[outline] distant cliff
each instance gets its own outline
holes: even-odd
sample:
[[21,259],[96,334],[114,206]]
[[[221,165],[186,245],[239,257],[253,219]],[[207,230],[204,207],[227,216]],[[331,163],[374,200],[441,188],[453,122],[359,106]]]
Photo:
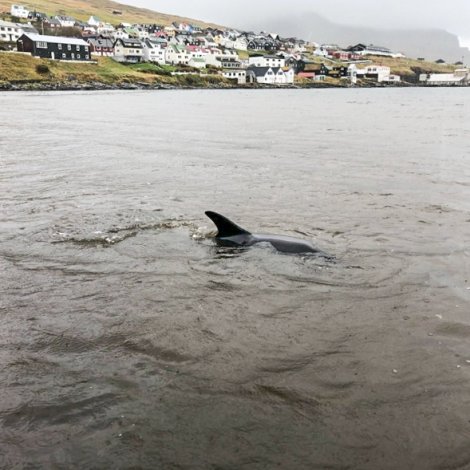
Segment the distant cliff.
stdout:
[[375,28],[373,24],[369,27],[358,27],[336,24],[319,15],[312,13],[300,14],[294,13],[276,20],[265,21],[261,24],[251,24],[250,27],[263,29],[271,32],[275,32],[283,36],[294,36],[321,43],[334,43],[344,47],[358,43],[373,44],[387,47],[393,50],[414,58],[423,57],[429,60],[443,59],[452,62],[463,60],[470,63],[470,50],[466,48],[461,48],[457,36],[442,30],[436,29],[396,30]]

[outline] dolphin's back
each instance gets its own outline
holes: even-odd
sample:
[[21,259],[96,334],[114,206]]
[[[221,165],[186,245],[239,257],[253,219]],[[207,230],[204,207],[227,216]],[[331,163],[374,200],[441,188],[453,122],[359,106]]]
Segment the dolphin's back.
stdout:
[[234,223],[227,218],[215,212],[211,211],[206,211],[205,214],[213,221],[216,226],[218,230],[217,238],[222,238],[233,237],[239,235],[250,235],[250,232],[247,231]]
[[254,234],[253,236],[256,240],[257,243],[263,242],[267,242],[271,244],[274,248],[281,252],[288,253],[319,253],[320,251],[312,245],[309,241],[292,237],[286,236],[282,236],[263,234]]
[[204,212],[214,223],[217,226],[218,232],[216,236],[217,244],[225,246],[232,246],[245,247],[264,242],[270,243],[274,248],[281,252],[297,254],[306,253],[314,253],[321,256],[329,256],[324,253],[313,246],[309,241],[292,237],[285,236],[258,234],[253,234],[240,227],[225,217],[217,213],[210,211]]

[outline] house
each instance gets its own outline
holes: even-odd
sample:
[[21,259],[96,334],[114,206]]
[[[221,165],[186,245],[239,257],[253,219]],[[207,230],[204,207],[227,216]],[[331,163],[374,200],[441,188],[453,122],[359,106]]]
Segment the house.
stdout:
[[145,61],[157,63],[162,65],[165,64],[165,58],[167,45],[166,41],[162,41],[158,39],[154,38],[147,38],[142,42],[143,48],[143,57]]
[[390,71],[390,67],[386,66],[370,65],[362,69],[357,69],[357,74],[358,78],[366,78],[375,79],[378,83],[382,82],[399,81],[400,78],[396,79],[397,76],[391,76]]
[[314,80],[316,76],[317,75],[313,72],[301,72],[296,75],[300,78],[305,79]]
[[97,28],[97,33],[101,35],[110,37],[114,32],[115,30],[114,26],[109,23],[101,23]]
[[348,69],[347,65],[336,66],[328,66],[323,63],[319,63],[311,62],[302,59],[297,62],[297,73],[306,72],[315,73],[315,78],[318,79],[327,77],[337,78],[346,77],[348,74]]
[[21,5],[11,5],[10,12],[11,16],[19,18],[24,18],[24,19],[28,18],[30,11],[23,6]]
[[44,21],[47,19],[47,15],[45,13],[34,10],[34,11],[29,12],[28,18],[31,20],[36,21]]
[[27,32],[36,34],[39,32],[30,24],[23,24],[8,22],[0,20],[0,42],[16,42],[21,36],[23,34]]
[[350,46],[345,50],[352,52],[354,52],[360,55],[371,55],[391,57],[393,58],[404,57],[404,55],[400,53],[396,53],[385,47],[381,46],[376,46],[371,44],[367,45],[360,43],[354,46]]
[[201,69],[206,67],[206,62],[204,58],[200,57],[191,57],[190,61],[189,61],[188,65],[192,67]]
[[143,57],[143,46],[140,40],[133,38],[123,39],[125,38],[118,38],[114,43],[113,50],[114,48],[114,60],[119,62],[132,63],[138,63],[142,61]]
[[57,15],[59,16],[55,16],[55,20],[56,18],[59,22],[61,27],[72,27],[74,26],[76,21],[74,18],[67,16]]
[[285,58],[280,56],[272,55],[253,55],[248,58],[248,64],[258,67],[285,67]]
[[40,34],[25,33],[17,40],[17,49],[21,52],[28,52],[37,57],[59,60],[65,60],[90,61],[90,47],[88,43],[81,39],[66,37],[38,35]]
[[176,34],[176,30],[173,25],[172,27],[171,25],[169,26],[165,26],[164,28],[164,32],[170,37],[174,37]]
[[247,70],[247,81],[260,83],[261,84],[283,85],[288,84],[292,84],[294,81],[294,73],[293,69],[284,69],[280,67],[262,67],[250,66]]
[[230,80],[235,81],[240,85],[248,83],[247,82],[247,71],[244,69],[237,69],[233,70],[223,70],[222,73],[223,77],[224,77]]
[[224,69],[240,69],[243,67],[242,66],[241,62],[235,59],[230,57],[225,57],[224,56],[217,58],[217,59],[220,64],[220,67]]
[[115,40],[120,39],[129,39],[129,35],[122,29],[118,29],[111,33],[111,37]]
[[170,44],[166,50],[165,61],[167,64],[178,65],[188,65],[192,57],[190,53],[185,46]]
[[56,29],[61,27],[61,23],[55,18],[53,17],[52,17],[45,19],[43,22],[44,25],[51,29]]
[[100,26],[101,22],[98,18],[94,16],[90,16],[89,20],[88,21],[88,25],[95,27],[96,27]]
[[126,34],[127,34],[128,38],[133,38],[138,39],[139,37],[139,32],[137,28],[133,26],[128,26],[130,27],[124,27],[123,29]]
[[322,44],[321,49],[322,49],[327,52],[326,53],[325,57],[329,57],[332,58],[334,53],[341,50],[341,48],[336,44]]
[[113,40],[107,37],[100,36],[98,37],[91,37],[86,40],[90,46],[90,50],[92,55],[106,56],[112,56],[114,53],[114,44]]
[[456,69],[454,73],[441,73],[421,74],[419,77],[419,81],[425,85],[438,86],[457,86],[470,85],[470,70],[465,68],[460,69]]
[[348,67],[348,69],[347,74],[348,78],[352,84],[356,84],[357,82],[357,66],[354,64],[350,64]]
[[136,27],[137,35],[136,37],[142,41],[150,37],[150,35],[147,29],[142,27],[138,27],[137,29]]
[[248,42],[247,47],[248,50],[261,51],[273,51],[277,49],[275,42],[272,38],[256,37],[258,38],[254,38]]
[[351,52],[345,51],[339,50],[341,51],[336,51],[332,53],[332,57],[337,60],[345,61],[349,60]]
[[321,47],[316,48],[313,53],[315,56],[322,57],[327,57],[328,55],[328,54],[327,50],[320,46]]
[[235,50],[226,49],[223,51],[218,48],[209,48],[206,56],[205,57],[207,65],[211,65],[215,67],[221,68],[225,67],[229,68],[230,67],[237,68],[241,66],[238,55]]
[[248,42],[245,37],[241,36],[238,36],[233,42],[233,49],[245,51],[247,51],[248,47]]

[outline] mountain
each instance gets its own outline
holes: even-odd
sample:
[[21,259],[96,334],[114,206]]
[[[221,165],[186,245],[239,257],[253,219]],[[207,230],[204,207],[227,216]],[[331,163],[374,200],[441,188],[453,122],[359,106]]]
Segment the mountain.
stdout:
[[[205,22],[188,18],[160,13],[155,11],[122,4],[109,0],[27,0],[23,4],[30,10],[34,10],[45,13],[49,15],[64,15],[71,16],[82,21],[87,21],[92,16],[96,16],[102,21],[109,22],[113,24],[117,24],[121,22],[136,23],[151,23],[168,25],[174,22],[184,22],[202,26],[215,26]],[[0,0],[0,13],[5,12],[9,13],[11,8],[12,0]]]
[[450,62],[463,61],[470,62],[470,49],[460,47],[458,37],[446,31],[437,29],[382,29],[370,27],[360,27],[337,24],[315,13],[305,13],[303,14],[294,14],[278,19],[263,21],[263,24],[251,24],[249,28],[260,29],[289,37],[293,36],[320,43],[333,43],[343,47],[360,43],[384,46],[413,58],[423,57],[428,60],[433,61],[441,58]]

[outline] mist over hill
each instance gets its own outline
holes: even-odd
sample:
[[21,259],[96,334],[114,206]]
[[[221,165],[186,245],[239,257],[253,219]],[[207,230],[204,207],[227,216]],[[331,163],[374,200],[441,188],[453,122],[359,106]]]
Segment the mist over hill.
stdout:
[[460,47],[459,40],[457,36],[446,31],[438,29],[383,29],[371,27],[360,27],[337,24],[315,13],[294,14],[280,18],[263,20],[262,24],[252,24],[248,27],[277,33],[283,36],[294,36],[319,43],[334,43],[344,47],[360,43],[384,46],[413,58],[423,57],[433,61],[441,58],[450,62],[463,61],[470,62],[470,49]]

